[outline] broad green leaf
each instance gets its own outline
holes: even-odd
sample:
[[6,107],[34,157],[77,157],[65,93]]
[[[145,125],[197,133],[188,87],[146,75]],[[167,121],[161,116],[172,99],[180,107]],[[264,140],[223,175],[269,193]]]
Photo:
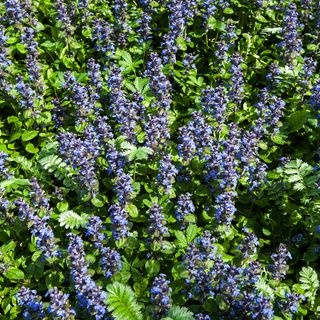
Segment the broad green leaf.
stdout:
[[19,269],[14,267],[10,267],[8,271],[9,272],[4,273],[4,276],[9,279],[12,280],[21,280],[25,278],[24,272]]
[[26,151],[30,153],[36,153],[40,150],[37,148],[36,149],[32,143],[28,143],[25,147]]
[[197,226],[195,224],[191,224],[187,227],[186,234],[186,238],[187,242],[192,242],[197,235],[198,231],[197,230]]
[[39,132],[35,130],[32,130],[28,131],[24,131],[21,138],[23,142],[24,141],[28,141],[31,140],[38,135]]
[[128,204],[126,207],[126,211],[128,212],[131,217],[135,218],[139,216],[139,212],[137,207],[133,204]]
[[28,179],[12,178],[14,179],[6,180],[0,183],[0,188],[4,188],[8,186],[15,188],[16,187],[21,186],[25,186],[30,185],[30,181]]
[[158,274],[160,270],[160,265],[159,261],[158,261],[154,259],[150,259],[152,260],[147,260],[146,264],[145,262],[145,267],[148,274],[152,276],[154,276]]

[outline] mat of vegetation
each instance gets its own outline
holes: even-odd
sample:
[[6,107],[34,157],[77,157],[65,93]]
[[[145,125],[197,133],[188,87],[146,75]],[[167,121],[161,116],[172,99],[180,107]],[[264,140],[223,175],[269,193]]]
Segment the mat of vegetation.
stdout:
[[0,7],[0,320],[12,319],[219,320],[320,319],[319,279],[320,243],[320,179],[319,156],[320,79],[318,66],[320,37],[320,2],[314,0],[42,0],[2,0]]

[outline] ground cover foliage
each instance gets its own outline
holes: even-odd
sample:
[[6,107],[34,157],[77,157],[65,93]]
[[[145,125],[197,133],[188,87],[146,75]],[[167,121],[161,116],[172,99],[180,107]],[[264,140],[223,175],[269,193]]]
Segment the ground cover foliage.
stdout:
[[0,279],[0,319],[101,319],[130,320],[155,319],[171,320],[250,319],[319,319],[320,309],[318,270],[320,256],[319,139],[320,80],[318,70],[320,19],[320,2],[315,0],[276,1],[218,0],[68,0],[3,0],[0,5]]

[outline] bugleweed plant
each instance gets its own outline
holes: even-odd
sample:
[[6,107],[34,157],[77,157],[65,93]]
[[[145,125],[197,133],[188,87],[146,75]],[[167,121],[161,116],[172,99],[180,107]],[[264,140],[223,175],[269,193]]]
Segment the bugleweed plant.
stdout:
[[2,0],[0,7],[0,320],[18,319],[171,320],[259,320],[320,319],[319,281],[320,241],[320,174],[319,155],[320,79],[319,74],[320,2],[314,0],[42,0]]

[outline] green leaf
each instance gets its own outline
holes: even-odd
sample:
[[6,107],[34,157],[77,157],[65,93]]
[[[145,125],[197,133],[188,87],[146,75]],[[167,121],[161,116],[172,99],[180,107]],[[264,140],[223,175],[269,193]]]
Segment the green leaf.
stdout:
[[168,312],[167,316],[174,320],[193,320],[195,319],[192,312],[190,311],[185,307],[173,306]]
[[141,311],[142,307],[137,303],[135,295],[132,289],[128,286],[122,284],[118,282],[115,282],[107,286],[107,294],[108,292],[107,303],[108,309],[112,314],[115,320],[142,320],[143,316]]
[[187,242],[192,242],[197,235],[198,231],[197,230],[197,226],[194,224],[192,224],[188,226],[186,232],[186,238]]
[[91,199],[91,202],[94,206],[100,208],[98,207],[103,207],[106,202],[107,199],[106,196],[100,195],[98,196],[97,196]]
[[57,203],[57,208],[61,213],[68,210],[69,206],[69,205],[67,201],[64,201]]
[[8,271],[9,272],[4,273],[5,277],[11,280],[21,280],[25,278],[24,272],[19,269],[14,267],[10,267]]
[[301,271],[299,272],[300,278],[299,280],[301,284],[301,288],[305,290],[305,291],[304,295],[307,297],[310,302],[311,306],[313,306],[315,302],[316,294],[319,287],[319,281],[318,276],[315,270],[311,267],[303,267]]
[[132,58],[130,53],[126,51],[122,51],[121,54],[122,58],[128,63],[131,64],[132,62]]
[[197,186],[195,192],[195,194],[202,197],[204,196],[208,196],[210,193],[210,191],[208,187],[204,185],[199,185],[201,186]]
[[20,121],[20,119],[18,117],[14,116],[11,116],[7,117],[8,124],[9,123],[14,123]]
[[137,149],[135,153],[135,157],[137,160],[141,160],[145,159],[146,160],[148,159],[148,155],[152,154],[153,152],[154,151],[150,148],[146,147],[141,147]]
[[178,245],[183,248],[187,247],[188,246],[188,242],[186,237],[182,231],[178,230],[179,231],[175,231],[175,235],[178,241]]
[[32,143],[28,143],[25,147],[26,151],[30,153],[36,153],[40,150],[37,148],[36,149]]
[[147,272],[150,276],[154,276],[158,274],[160,270],[160,264],[157,260],[153,259],[149,260],[147,260],[146,264],[145,262],[145,267]]
[[24,141],[28,141],[31,140],[38,135],[38,131],[34,130],[29,130],[31,131],[24,131],[21,138],[23,142]]
[[233,14],[234,12],[232,8],[229,7],[223,10],[225,11],[222,11],[226,14]]
[[50,155],[39,160],[40,165],[43,166],[44,169],[50,171],[48,172],[52,172],[55,171],[58,167],[65,166],[61,158],[60,158],[56,155]]
[[0,188],[4,188],[9,186],[13,188],[16,188],[20,186],[25,186],[30,185],[30,181],[28,179],[12,178],[14,179],[6,180],[0,183]]
[[21,53],[23,54],[27,52],[27,50],[23,44],[19,43],[17,43],[16,46],[17,50]]
[[67,229],[76,229],[80,227],[84,227],[88,221],[88,215],[84,214],[80,215],[73,211],[69,210],[70,211],[66,211],[60,214],[59,218],[60,226],[64,226]]
[[126,211],[128,212],[131,217],[136,218],[139,216],[139,212],[137,207],[133,204],[128,204],[126,207]]
[[290,127],[291,131],[297,131],[303,127],[303,125],[307,123],[309,114],[310,113],[305,110],[301,110],[293,113],[287,117],[287,120]]

